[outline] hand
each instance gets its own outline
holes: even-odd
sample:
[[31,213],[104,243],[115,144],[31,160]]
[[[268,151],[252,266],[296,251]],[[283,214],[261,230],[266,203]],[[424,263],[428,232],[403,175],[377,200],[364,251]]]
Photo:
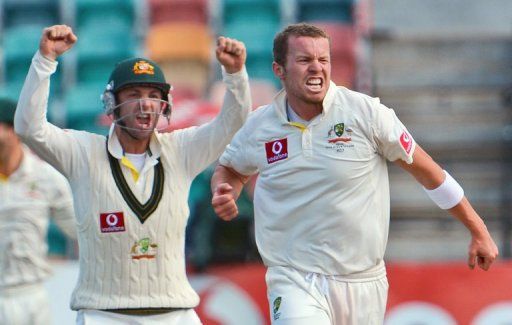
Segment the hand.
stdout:
[[496,245],[488,233],[482,238],[477,238],[473,236],[470,244],[469,251],[468,266],[473,270],[476,264],[483,270],[487,271],[490,267],[499,254],[498,249]]
[[234,39],[223,37],[222,36],[217,39],[216,58],[224,67],[227,73],[235,73],[241,70],[245,64],[246,58],[246,51],[244,43]]
[[40,41],[39,50],[41,54],[47,58],[52,60],[56,60],[60,55],[72,48],[77,39],[76,35],[75,35],[70,27],[65,25],[53,25],[55,26],[48,27],[43,30],[42,36]]
[[227,183],[222,183],[217,186],[213,195],[212,201],[212,205],[216,214],[222,219],[226,221],[229,221],[235,218],[238,214],[238,209],[235,200],[232,186]]

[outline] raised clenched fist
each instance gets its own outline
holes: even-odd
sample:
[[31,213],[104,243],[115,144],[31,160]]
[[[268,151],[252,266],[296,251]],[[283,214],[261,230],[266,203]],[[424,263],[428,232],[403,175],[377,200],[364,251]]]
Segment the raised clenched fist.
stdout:
[[40,53],[44,56],[49,59],[54,60],[62,54],[71,48],[72,48],[77,39],[70,26],[64,25],[53,25],[55,26],[48,27],[44,29],[41,38],[39,48]]
[[245,63],[246,59],[246,49],[244,43],[235,39],[220,36],[217,40],[216,56],[218,60],[225,68],[226,72],[230,73],[234,73],[240,71],[243,67]]

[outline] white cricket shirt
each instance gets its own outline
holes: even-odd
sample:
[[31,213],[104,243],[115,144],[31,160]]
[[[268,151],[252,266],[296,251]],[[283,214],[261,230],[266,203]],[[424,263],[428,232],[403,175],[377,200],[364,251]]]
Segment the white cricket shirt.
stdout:
[[23,145],[23,159],[18,169],[5,180],[0,179],[0,290],[20,285],[40,283],[50,275],[51,269],[47,259],[48,246],[46,237],[50,219],[53,218],[57,225],[71,238],[77,238],[71,192],[67,179],[48,164],[36,156],[27,148]]
[[323,103],[323,111],[320,118],[314,118],[307,127],[291,124],[286,117],[286,94],[283,90],[277,94],[272,104],[260,108],[251,114],[246,124],[236,135],[220,159],[220,164],[233,168],[244,176],[260,172],[254,194],[256,240],[261,255],[266,266],[290,266],[306,272],[357,277],[384,272],[383,258],[387,241],[390,210],[389,186],[386,159],[393,161],[400,158],[411,164],[415,145],[414,141],[392,110],[380,104],[379,100],[335,85],[332,81]]

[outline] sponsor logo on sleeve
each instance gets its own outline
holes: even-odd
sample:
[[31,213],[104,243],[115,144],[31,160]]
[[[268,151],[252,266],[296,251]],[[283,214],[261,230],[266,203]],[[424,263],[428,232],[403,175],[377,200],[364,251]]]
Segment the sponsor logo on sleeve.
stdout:
[[102,233],[121,232],[125,231],[124,218],[123,212],[114,212],[110,213],[100,213],[100,229]]
[[287,138],[283,138],[285,139],[281,139],[265,143],[266,155],[268,164],[269,164],[288,158],[287,145]]
[[403,131],[400,137],[400,143],[403,148],[408,155],[412,149],[413,141],[409,134],[405,131]]

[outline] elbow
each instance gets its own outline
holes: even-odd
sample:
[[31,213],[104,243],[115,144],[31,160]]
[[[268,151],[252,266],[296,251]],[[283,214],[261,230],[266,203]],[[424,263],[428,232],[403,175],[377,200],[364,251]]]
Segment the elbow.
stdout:
[[24,121],[23,118],[19,112],[21,108],[20,108],[18,104],[14,118],[14,130],[17,135],[22,139],[27,138],[30,134],[29,124]]
[[19,122],[17,123],[15,120],[14,127],[15,132],[18,136],[18,137],[24,141],[28,140],[28,139],[32,138],[32,134],[30,129],[29,126],[23,123]]

